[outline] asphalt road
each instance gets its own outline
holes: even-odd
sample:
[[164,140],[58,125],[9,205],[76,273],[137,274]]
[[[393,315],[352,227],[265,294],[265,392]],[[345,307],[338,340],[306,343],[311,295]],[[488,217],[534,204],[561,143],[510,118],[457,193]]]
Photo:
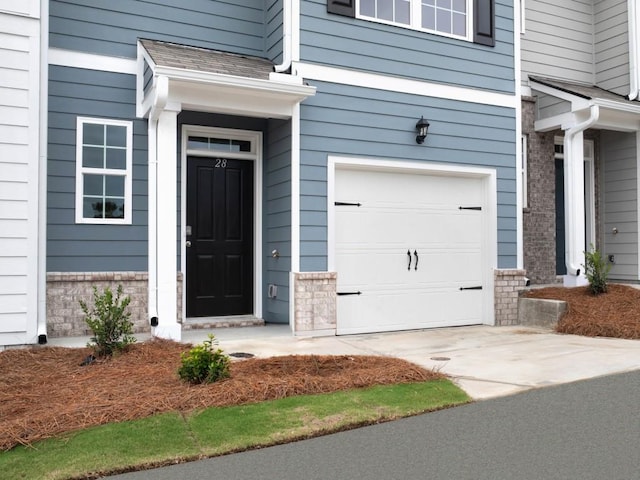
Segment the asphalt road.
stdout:
[[205,480],[214,479],[343,480],[402,479],[474,480],[640,480],[640,371],[541,389],[405,419],[295,443],[153,470],[109,477],[113,480]]

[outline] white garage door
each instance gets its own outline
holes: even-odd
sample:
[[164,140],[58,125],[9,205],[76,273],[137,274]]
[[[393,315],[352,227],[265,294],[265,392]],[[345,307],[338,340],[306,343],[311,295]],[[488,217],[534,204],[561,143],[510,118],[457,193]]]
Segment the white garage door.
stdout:
[[485,213],[483,178],[383,171],[337,169],[335,175],[335,263],[337,274],[337,334],[344,334],[480,324],[482,320],[484,294],[483,287],[483,225]]

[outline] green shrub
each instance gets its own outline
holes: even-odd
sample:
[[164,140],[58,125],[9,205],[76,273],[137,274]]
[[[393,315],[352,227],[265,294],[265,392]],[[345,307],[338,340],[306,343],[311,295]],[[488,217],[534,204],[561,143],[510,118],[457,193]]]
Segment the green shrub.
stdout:
[[607,288],[608,276],[611,266],[602,256],[600,252],[591,244],[591,251],[585,252],[585,265],[582,266],[585,268],[585,275],[589,283],[591,292],[595,295],[607,292]]
[[213,334],[209,334],[208,339],[201,344],[194,347],[190,350],[181,354],[181,366],[179,367],[178,374],[181,379],[194,384],[203,383],[211,383],[230,376],[230,358],[221,349],[217,348],[217,343]]
[[93,348],[96,356],[107,356],[122,350],[135,341],[132,330],[133,324],[129,319],[132,313],[125,311],[130,302],[130,296],[122,298],[123,288],[119,284],[115,297],[109,287],[105,288],[103,292],[99,294],[97,288],[93,286],[94,305],[91,310],[83,300],[79,302],[85,315],[85,321],[93,333],[89,346]]

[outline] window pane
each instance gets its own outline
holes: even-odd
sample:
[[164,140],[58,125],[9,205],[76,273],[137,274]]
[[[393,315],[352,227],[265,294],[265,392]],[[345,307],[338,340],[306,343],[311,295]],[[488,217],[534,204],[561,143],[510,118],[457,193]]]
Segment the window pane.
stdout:
[[375,0],[361,0],[360,3],[360,14],[365,16],[374,17],[375,15]]
[[431,30],[435,30],[435,8],[433,7],[423,5],[422,10],[422,27]]
[[190,149],[204,149],[204,150],[208,149],[208,139],[205,137],[200,137],[190,136],[188,140],[188,143],[187,148]]
[[232,151],[245,152],[250,152],[251,150],[251,142],[249,141],[244,141],[234,140],[231,142],[232,146]]
[[106,168],[115,169],[126,170],[126,150],[122,149],[106,148]]
[[87,145],[104,145],[104,125],[99,124],[85,123],[83,126],[83,144]]
[[104,176],[102,175],[94,175],[84,174],[84,180],[83,191],[85,196],[102,196],[104,193],[104,182],[103,184]]
[[451,9],[451,0],[437,0],[437,7],[448,9]]
[[451,12],[449,11],[437,9],[436,30],[440,32],[447,33],[451,33]]
[[435,5],[435,0],[423,0],[422,3],[424,5],[433,5],[431,6]]
[[378,0],[377,18],[392,21],[393,19],[393,0]]
[[466,13],[466,0],[453,0],[453,7],[454,11]]
[[410,3],[405,0],[397,0],[396,3],[396,16],[395,20],[399,23],[408,24],[410,23]]
[[123,126],[107,125],[107,140],[106,144],[109,146],[126,147],[126,127]]
[[113,176],[109,175],[105,177],[105,196],[115,196],[124,197],[125,183],[125,176]]
[[103,204],[102,200],[98,198],[84,197],[83,202],[83,218],[104,218],[103,213]]
[[105,205],[105,218],[124,218],[124,199],[118,198],[106,198]]
[[458,13],[453,13],[453,32],[455,35],[466,36],[466,16]]
[[88,147],[84,146],[82,152],[82,166],[92,168],[104,168],[104,148],[100,147]]

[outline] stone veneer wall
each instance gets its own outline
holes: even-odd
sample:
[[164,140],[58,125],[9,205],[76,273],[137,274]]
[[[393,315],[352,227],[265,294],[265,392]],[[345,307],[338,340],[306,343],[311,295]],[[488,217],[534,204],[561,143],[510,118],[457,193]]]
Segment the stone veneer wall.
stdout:
[[554,137],[559,132],[535,132],[534,127],[536,104],[534,98],[523,98],[522,105],[522,132],[527,135],[527,196],[528,206],[523,211],[523,235],[524,267],[532,284],[549,284],[557,282],[556,269],[556,247],[555,240],[556,236],[555,205],[555,162]]
[[520,292],[525,288],[526,283],[525,274],[525,270],[513,269],[505,269],[501,270],[495,270],[494,281],[494,287],[495,295],[494,299],[495,313],[495,326],[517,325],[519,321],[518,318],[518,300]]
[[[84,315],[79,304],[80,299],[85,301],[90,308],[94,304],[93,287],[96,286],[101,293],[105,287],[110,287],[114,293],[119,285],[123,285],[123,296],[131,296],[131,301],[127,309],[130,311],[135,333],[150,332],[150,327],[148,317],[148,272],[105,272],[77,273],[57,272],[47,274],[47,333],[49,337],[84,336],[93,334],[84,321]],[[178,273],[177,314],[178,321],[182,323],[182,275]]]
[[337,276],[336,272],[305,272],[301,273],[294,273],[294,329],[296,334],[313,334],[317,335],[322,333],[335,334],[336,326],[336,292]]

